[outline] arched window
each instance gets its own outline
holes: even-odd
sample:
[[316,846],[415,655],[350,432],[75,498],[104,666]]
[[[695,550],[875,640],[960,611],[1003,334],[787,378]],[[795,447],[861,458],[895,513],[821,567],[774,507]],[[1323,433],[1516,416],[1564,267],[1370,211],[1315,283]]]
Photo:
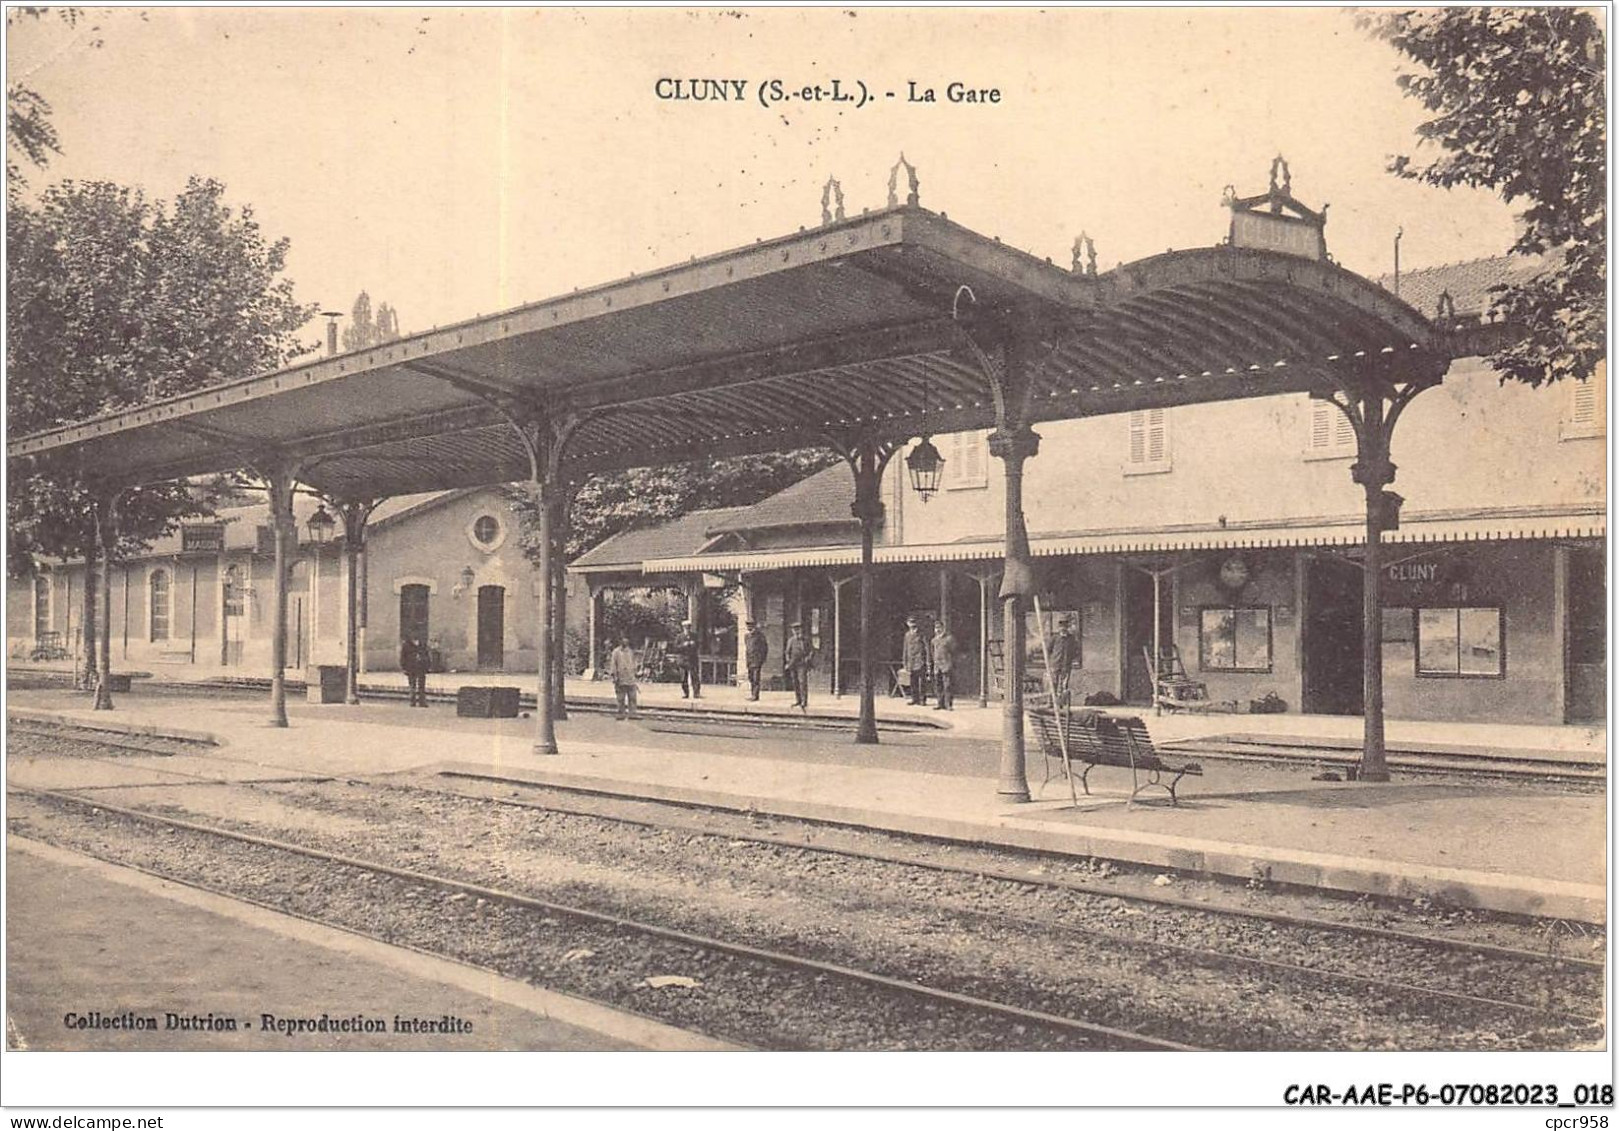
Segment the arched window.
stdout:
[[36,641],[51,630],[50,587],[50,580],[48,576],[40,575],[34,578],[34,637]]
[[157,569],[149,576],[149,606],[150,640],[154,642],[167,641],[170,637],[170,578],[167,570]]

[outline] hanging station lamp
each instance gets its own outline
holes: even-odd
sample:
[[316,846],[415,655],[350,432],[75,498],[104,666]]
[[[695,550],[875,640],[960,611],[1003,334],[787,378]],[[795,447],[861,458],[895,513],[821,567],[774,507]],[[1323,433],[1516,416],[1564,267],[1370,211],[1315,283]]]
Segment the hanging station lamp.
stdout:
[[306,522],[311,541],[317,545],[323,545],[331,540],[336,524],[335,520],[321,503]]
[[930,434],[926,427],[926,419],[931,372],[925,370],[924,377],[923,416],[923,434],[921,440],[905,458],[913,489],[924,504],[938,491],[942,477],[942,469],[945,461],[937,448],[931,441]]

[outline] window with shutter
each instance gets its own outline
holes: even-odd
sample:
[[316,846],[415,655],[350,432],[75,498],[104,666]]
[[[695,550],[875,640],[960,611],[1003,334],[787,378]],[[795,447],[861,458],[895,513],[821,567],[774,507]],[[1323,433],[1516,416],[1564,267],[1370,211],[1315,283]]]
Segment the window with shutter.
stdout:
[[1129,420],[1129,452],[1125,470],[1126,474],[1140,474],[1170,471],[1171,465],[1166,409],[1156,408],[1131,412]]
[[1606,376],[1605,365],[1599,365],[1594,373],[1584,381],[1571,381],[1561,431],[1561,438],[1566,440],[1599,437],[1606,434]]
[[1337,407],[1326,401],[1311,399],[1310,404],[1309,429],[1305,453],[1306,459],[1332,459],[1353,457],[1356,453],[1356,443],[1353,426],[1346,415]]
[[943,484],[946,489],[960,489],[981,488],[987,486],[987,433],[965,432],[938,438],[936,442],[945,460]]

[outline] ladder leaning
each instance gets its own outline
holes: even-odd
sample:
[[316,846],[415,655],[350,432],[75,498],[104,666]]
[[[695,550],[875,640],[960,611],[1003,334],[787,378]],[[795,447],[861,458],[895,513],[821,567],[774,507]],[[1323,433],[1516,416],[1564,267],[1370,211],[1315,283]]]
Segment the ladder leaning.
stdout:
[[[1043,612],[1037,593],[1033,598],[1039,640],[1044,663],[1044,678],[1058,737],[1059,746],[1073,804],[1077,807],[1078,801],[1073,778],[1069,744],[1069,699],[1066,694],[1059,702],[1052,668]],[[1046,759],[1046,776],[1041,789],[1049,782],[1049,759]]]

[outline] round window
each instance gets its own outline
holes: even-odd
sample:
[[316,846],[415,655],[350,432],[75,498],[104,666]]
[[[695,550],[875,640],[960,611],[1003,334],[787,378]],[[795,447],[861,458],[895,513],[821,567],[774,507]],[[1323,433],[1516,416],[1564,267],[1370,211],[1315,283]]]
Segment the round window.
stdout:
[[502,522],[496,515],[487,513],[479,516],[467,527],[467,537],[482,552],[493,553],[504,543],[506,532]]

